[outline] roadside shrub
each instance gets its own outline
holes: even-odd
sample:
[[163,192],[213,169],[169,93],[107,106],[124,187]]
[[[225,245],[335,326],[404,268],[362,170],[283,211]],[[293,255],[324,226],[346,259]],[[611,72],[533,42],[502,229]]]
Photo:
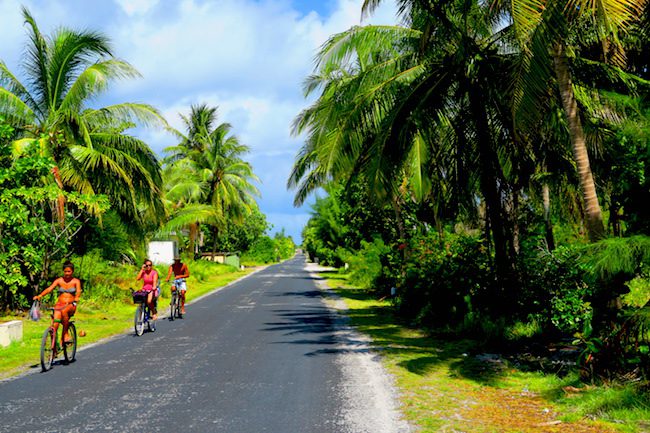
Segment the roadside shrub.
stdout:
[[276,244],[274,240],[268,236],[261,236],[252,243],[250,250],[242,255],[242,261],[258,263],[273,263],[276,259]]
[[595,280],[593,301],[594,309],[593,329],[588,329],[578,337],[586,347],[581,357],[583,369],[589,377],[616,377],[623,373],[636,372],[637,376],[650,377],[650,306],[646,296],[644,304],[644,277],[650,263],[650,236],[632,236],[625,238],[610,238],[585,246],[582,260]]
[[339,254],[349,265],[349,281],[354,285],[365,289],[369,289],[373,288],[381,277],[384,268],[382,263],[382,259],[390,250],[381,239],[377,238],[371,242],[361,241],[361,249],[357,252],[353,254],[349,253],[346,255]]
[[519,307],[522,314],[534,314],[541,318],[546,318],[546,322],[541,325],[548,330],[555,330],[565,334],[569,334],[580,331],[591,322],[593,312],[590,300],[593,284],[590,280],[586,267],[579,260],[581,246],[561,246],[551,252],[536,247],[531,243],[524,246],[520,254],[518,266],[523,286],[521,290],[520,303]]
[[88,251],[97,250],[101,250],[101,255],[104,259],[115,262],[125,262],[133,263],[136,259],[136,253],[133,248],[130,241],[129,236],[123,223],[116,212],[110,210],[102,217],[101,226],[98,220],[91,220],[85,229],[85,239],[84,244]]
[[441,235],[437,233],[431,233],[413,238],[410,244],[404,280],[396,304],[399,312],[420,324],[430,326],[453,326],[462,322],[471,311],[481,309],[482,305],[473,305],[473,298],[490,289],[494,280],[488,254],[481,238],[474,236],[453,234],[446,232]]

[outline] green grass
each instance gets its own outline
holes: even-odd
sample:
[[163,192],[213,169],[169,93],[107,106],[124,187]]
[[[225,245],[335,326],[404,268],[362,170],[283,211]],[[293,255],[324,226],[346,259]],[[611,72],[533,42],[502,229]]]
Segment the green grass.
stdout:
[[377,301],[371,294],[348,285],[345,275],[331,272],[322,274],[331,286],[346,303],[351,324],[372,338],[373,344],[382,353],[385,366],[394,377],[401,396],[402,412],[409,421],[420,428],[419,432],[458,431],[487,432],[641,432],[650,431],[650,397],[631,386],[611,386],[591,387],[580,383],[577,374],[570,374],[562,378],[547,374],[520,371],[498,358],[493,362],[489,355],[477,353],[476,348],[481,346],[476,341],[435,338],[420,330],[407,327],[394,315],[388,301]]
[[[78,331],[84,330],[87,335],[79,338],[79,346],[82,347],[110,336],[132,330],[135,307],[131,301],[129,287],[140,287],[134,276],[132,280],[123,281],[118,284],[121,295],[114,295],[119,301],[107,301],[91,297],[84,298],[83,293],[74,319]],[[0,347],[0,379],[19,374],[32,368],[40,368],[39,353],[42,334],[49,325],[49,316],[45,315],[39,322],[30,321],[23,315],[0,316],[0,322],[12,320],[23,320],[23,341],[14,342],[7,347]],[[229,266],[199,262],[190,263],[191,276],[188,281],[187,303],[252,272],[252,268],[241,271]],[[164,282],[167,272],[167,267],[156,267],[163,280],[161,284],[162,292],[159,301],[159,313],[165,313],[168,309],[170,293],[169,285]],[[137,273],[133,267],[133,275]]]

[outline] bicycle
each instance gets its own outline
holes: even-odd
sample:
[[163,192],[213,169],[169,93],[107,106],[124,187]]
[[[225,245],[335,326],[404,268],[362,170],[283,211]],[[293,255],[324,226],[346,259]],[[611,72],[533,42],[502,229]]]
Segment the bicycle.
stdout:
[[[131,289],[131,290],[134,303],[138,304],[135,312],[134,323],[134,328],[136,336],[142,336],[146,326],[149,331],[154,332],[156,329],[152,314],[146,302],[148,293],[141,291],[135,291]],[[157,300],[153,301],[157,303]]]
[[172,321],[176,318],[183,318],[181,307],[181,297],[175,281],[171,285],[170,316],[170,320]]
[[77,347],[77,336],[75,324],[70,319],[68,327],[68,331],[69,341],[63,341],[64,337],[62,334],[62,343],[60,346],[58,339],[58,326],[55,330],[54,323],[54,308],[46,308],[51,311],[51,322],[49,327],[44,331],[41,343],[40,352],[40,358],[42,373],[50,370],[59,352],[63,349],[64,358],[67,363],[71,363],[75,360]]

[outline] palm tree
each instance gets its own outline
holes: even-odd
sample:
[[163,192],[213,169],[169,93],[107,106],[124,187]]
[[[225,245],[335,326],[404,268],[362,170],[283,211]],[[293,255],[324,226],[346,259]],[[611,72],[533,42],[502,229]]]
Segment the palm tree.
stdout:
[[571,143],[584,203],[585,223],[591,241],[602,239],[605,235],[602,213],[595,186],[580,113],[570,69],[571,48],[567,42],[573,25],[587,22],[602,42],[604,59],[620,65],[624,62],[624,53],[618,37],[619,32],[629,28],[640,19],[646,5],[646,0],[611,0],[603,2],[554,0],[492,0],[492,6],[496,9],[509,9],[514,25],[516,34],[524,53],[523,70],[518,86],[518,96],[515,101],[516,109],[520,114],[534,112],[540,101],[548,92],[548,84],[554,75],[568,126]]
[[[322,97],[296,119],[296,131],[308,132],[308,139],[297,159],[289,184],[299,186],[297,198],[330,179],[362,172],[377,192],[386,191],[399,192],[404,184],[424,186],[422,191],[437,199],[438,205],[477,208],[477,188],[487,208],[486,231],[491,232],[494,240],[496,267],[505,285],[512,275],[514,249],[511,226],[504,198],[514,194],[503,167],[511,165],[508,159],[514,144],[509,113],[507,84],[515,55],[507,53],[502,35],[494,33],[481,2],[401,2],[402,17],[411,27],[383,26],[356,27],[332,37],[319,53],[319,72],[306,83],[308,92],[322,85]],[[380,1],[366,2],[364,11],[368,11]]]
[[243,155],[249,151],[248,147],[240,143],[237,137],[231,134],[231,125],[222,123],[215,126],[217,113],[215,108],[200,105],[191,107],[191,116],[184,119],[188,133],[178,146],[167,149],[171,156],[168,171],[170,180],[166,196],[175,203],[177,210],[165,227],[170,230],[186,227],[190,228],[190,248],[193,248],[200,223],[212,226],[213,242],[212,252],[216,252],[219,227],[239,222],[248,215],[256,204],[254,198],[259,192],[251,182],[260,180],[253,172],[251,165],[242,159]]
[[209,135],[214,128],[218,116],[217,107],[211,107],[206,104],[191,105],[189,116],[180,115],[185,129],[188,133],[184,134],[178,132],[177,134],[181,141],[178,145],[167,148],[165,152],[171,154],[164,160],[167,162],[173,162],[181,159],[187,157],[191,151],[203,151],[209,139]]
[[166,127],[166,123],[155,108],[145,104],[124,103],[98,108],[89,108],[89,102],[104,92],[112,81],[140,76],[130,64],[113,57],[109,41],[104,35],[90,31],[77,31],[65,28],[57,29],[49,39],[41,33],[33,17],[24,7],[22,11],[29,33],[29,41],[23,66],[27,81],[25,85],[9,70],[5,63],[0,62],[0,113],[15,129],[20,138],[14,142],[14,152],[17,156],[26,144],[37,140],[42,150],[53,157],[57,165],[54,176],[61,187],[75,191],[108,195],[114,208],[131,221],[154,218],[163,214],[160,167],[155,155],[146,143],[126,133],[127,129],[137,125]]

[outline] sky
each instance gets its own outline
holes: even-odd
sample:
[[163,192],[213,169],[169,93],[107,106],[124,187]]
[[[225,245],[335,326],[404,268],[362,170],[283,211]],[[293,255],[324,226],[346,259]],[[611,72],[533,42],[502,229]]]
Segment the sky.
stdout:
[[[361,0],[40,0],[22,1],[0,0],[0,57],[12,71],[20,76],[20,66],[27,36],[20,9],[22,4],[30,10],[43,34],[49,34],[58,27],[100,31],[111,39],[115,56],[130,63],[142,74],[143,78],[113,83],[108,94],[93,103],[101,105],[119,102],[140,102],[157,107],[172,126],[183,129],[179,114],[188,114],[191,105],[203,103],[218,107],[219,122],[230,122],[234,134],[252,150],[246,157],[261,181],[257,186],[262,195],[256,200],[272,226],[270,234],[283,229],[299,244],[302,230],[310,215],[312,196],[300,209],[293,206],[294,191],[287,191],[286,183],[297,153],[305,137],[291,137],[291,120],[314,100],[305,98],[302,89],[303,80],[313,71],[314,57],[319,47],[332,35],[359,24],[394,24],[396,20],[394,1],[386,0],[369,19],[361,21]],[[177,144],[176,139],[168,133],[152,130],[138,130],[137,134],[161,157],[163,148]]]

